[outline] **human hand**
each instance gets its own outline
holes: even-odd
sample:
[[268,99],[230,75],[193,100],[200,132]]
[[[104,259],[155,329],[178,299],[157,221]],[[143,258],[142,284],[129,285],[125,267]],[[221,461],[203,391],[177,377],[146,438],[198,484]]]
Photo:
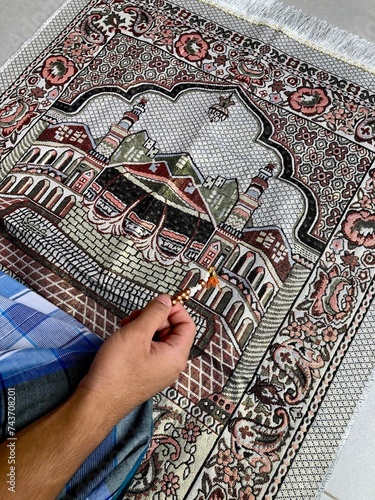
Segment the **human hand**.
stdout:
[[123,326],[105,341],[95,357],[88,373],[80,383],[77,389],[85,389],[93,393],[97,398],[98,404],[107,407],[107,415],[113,426],[126,414],[161,390],[167,387],[175,381],[180,373],[185,368],[196,330],[193,321],[188,313],[181,304],[171,305],[171,298],[167,295],[162,295],[149,302],[143,310],[134,312],[122,324]]

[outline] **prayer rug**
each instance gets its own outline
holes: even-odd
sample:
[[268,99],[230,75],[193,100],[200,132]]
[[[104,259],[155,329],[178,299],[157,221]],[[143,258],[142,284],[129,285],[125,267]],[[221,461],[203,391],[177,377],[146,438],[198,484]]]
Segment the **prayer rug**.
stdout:
[[[375,116],[374,47],[288,10],[272,2],[252,2],[245,17],[194,0],[172,2],[165,0],[80,0],[68,3],[21,52],[2,69],[2,96],[0,102],[0,155],[1,266],[102,336],[110,334],[124,317],[157,294],[195,286],[209,267],[215,266],[221,286],[200,291],[185,305],[197,323],[197,335],[186,370],[174,385],[155,397],[155,429],[153,441],[126,498],[227,499],[304,498],[315,496],[374,365],[372,296],[375,265]],[[353,62],[360,51],[362,64]],[[293,32],[291,24],[303,26]]]

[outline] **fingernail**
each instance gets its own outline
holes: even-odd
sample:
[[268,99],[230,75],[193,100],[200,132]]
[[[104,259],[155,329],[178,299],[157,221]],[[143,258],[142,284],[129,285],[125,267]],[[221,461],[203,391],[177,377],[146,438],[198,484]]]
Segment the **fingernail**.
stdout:
[[170,308],[171,306],[171,298],[169,295],[165,294],[162,294],[158,296],[153,300],[156,300],[162,303],[167,307]]

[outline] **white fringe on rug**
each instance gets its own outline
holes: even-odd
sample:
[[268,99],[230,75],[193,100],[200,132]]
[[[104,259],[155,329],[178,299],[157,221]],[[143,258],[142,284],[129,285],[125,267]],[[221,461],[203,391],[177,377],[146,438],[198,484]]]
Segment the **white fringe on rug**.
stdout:
[[327,54],[375,74],[375,43],[361,38],[344,30],[331,25],[327,22],[308,15],[294,7],[284,4],[277,0],[202,0],[205,2],[251,22],[282,30],[288,36],[311,47],[322,51]]

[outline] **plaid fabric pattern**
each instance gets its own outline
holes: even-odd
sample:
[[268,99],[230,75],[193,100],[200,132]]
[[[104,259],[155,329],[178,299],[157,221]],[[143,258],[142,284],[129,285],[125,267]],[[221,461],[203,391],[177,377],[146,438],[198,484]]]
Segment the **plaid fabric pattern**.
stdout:
[[[92,361],[103,340],[95,335],[74,319],[16,281],[4,273],[0,272],[0,378],[1,388],[0,403],[1,431],[0,438],[3,442],[7,436],[7,390],[12,387],[16,395],[16,432],[49,412],[70,396],[80,381],[87,372]],[[152,403],[147,402],[128,415],[110,432],[106,438],[92,453],[65,487],[59,498],[92,499],[117,498],[127,487],[147,449],[152,429]]]

